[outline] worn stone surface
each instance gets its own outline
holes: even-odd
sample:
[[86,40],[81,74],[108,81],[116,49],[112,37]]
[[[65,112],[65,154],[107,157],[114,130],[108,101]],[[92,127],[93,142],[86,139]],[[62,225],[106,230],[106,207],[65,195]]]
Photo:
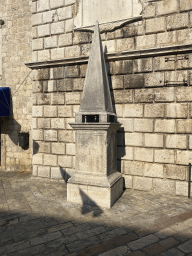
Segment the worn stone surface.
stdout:
[[111,209],[102,208],[97,205],[91,206],[82,205],[67,202],[67,185],[62,181],[55,181],[35,179],[28,174],[13,172],[4,172],[0,171],[0,189],[1,193],[0,214],[1,218],[0,225],[1,238],[0,247],[0,254],[5,255],[73,255],[77,256],[88,255],[107,255],[143,255],[147,254],[152,255],[185,255],[187,256],[192,251],[191,242],[191,228],[192,224],[191,213],[191,200],[172,196],[154,195],[150,192],[141,192],[126,190],[121,197]]
[[106,112],[112,114],[113,112],[111,97],[109,89],[109,85],[107,75],[105,62],[102,48],[100,34],[99,29],[99,25],[100,24],[96,23],[94,33],[92,45],[87,70],[85,81],[82,98],[80,106],[80,112],[87,113],[102,113]]
[[[75,26],[79,27],[84,26],[93,26],[95,21],[98,20],[102,23],[121,20],[140,15],[142,8],[141,4],[136,1],[128,0],[130,1],[123,1],[119,2],[112,0],[114,1],[106,1],[97,5],[96,4],[95,0],[90,1],[87,0],[83,2],[80,2],[80,7],[83,12],[81,14],[80,10],[77,14],[77,16],[75,19]],[[113,8],[117,10],[114,14],[111,10],[111,6],[113,6]],[[125,8],[120,8],[121,6],[122,4]],[[132,8],[129,7],[132,6]]]

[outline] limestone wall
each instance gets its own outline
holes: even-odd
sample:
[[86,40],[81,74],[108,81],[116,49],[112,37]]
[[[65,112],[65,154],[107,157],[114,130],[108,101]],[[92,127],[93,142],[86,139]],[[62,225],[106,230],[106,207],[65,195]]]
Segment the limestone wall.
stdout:
[[[192,43],[192,3],[187,0],[165,0],[153,2],[142,1],[143,9],[141,21],[133,22],[111,32],[110,29],[102,34],[103,46],[108,55],[106,55],[109,78],[112,88],[111,92],[114,106],[118,117],[118,121],[122,123],[122,127],[118,133],[118,166],[124,177],[126,188],[142,190],[150,190],[156,193],[187,195],[188,164],[192,161],[192,123],[191,119],[192,95],[191,85],[192,51],[190,44]],[[69,124],[74,121],[74,117],[79,107],[86,69],[86,62],[82,57],[89,55],[92,34],[88,32],[81,32],[73,31],[73,22],[76,16],[78,5],[75,0],[39,0],[33,2],[33,11],[32,22],[33,40],[32,44],[33,54],[33,62],[43,62],[36,65],[33,84],[34,99],[33,114],[33,138],[34,142],[33,175],[36,176],[57,179],[66,178],[74,173],[75,150],[74,133]],[[53,67],[54,60],[67,59],[62,65],[57,62],[58,67]],[[75,62],[79,56],[79,63]],[[156,48],[152,52],[151,48]],[[71,61],[69,66],[67,61]]]
[[57,179],[66,178],[74,173],[75,149],[75,140],[74,133],[69,123],[74,121],[75,114],[79,107],[81,95],[81,91],[83,86],[83,78],[80,78],[80,66],[71,66],[69,67],[47,68],[38,70],[36,76],[38,80],[33,82],[34,101],[33,112],[33,135],[34,145],[33,168],[33,175],[36,176]]
[[[24,63],[32,61],[31,60],[31,1],[27,0],[0,0],[0,19],[4,21],[4,24],[0,28],[2,35],[2,44],[0,48],[1,55],[0,56],[2,64],[2,75],[0,81],[0,86],[5,87],[10,87],[11,93],[11,98],[10,117],[1,117],[1,163],[0,170],[31,171],[32,159],[32,143],[31,128],[32,106],[32,89],[30,75],[26,80],[26,78],[30,71],[30,69],[26,67]],[[30,132],[30,145],[28,150],[24,150],[18,146],[18,132]]]

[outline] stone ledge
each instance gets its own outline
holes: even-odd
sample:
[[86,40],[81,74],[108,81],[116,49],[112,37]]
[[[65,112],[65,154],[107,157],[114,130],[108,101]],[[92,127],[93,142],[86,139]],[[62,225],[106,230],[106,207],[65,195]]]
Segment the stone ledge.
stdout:
[[116,132],[119,128],[122,125],[119,123],[69,123],[75,131],[76,130],[97,130],[112,131]]
[[[119,60],[136,59],[151,57],[170,55],[187,54],[192,53],[192,44],[187,44],[185,45],[180,45],[161,47],[144,49],[140,50],[126,51],[119,53],[114,53],[106,54],[105,57],[105,61],[107,62]],[[29,68],[34,69],[45,68],[63,66],[82,64],[88,63],[88,56],[84,56],[80,57],[72,58],[68,58],[57,60],[52,60],[40,62],[36,62],[26,63],[24,64]]]

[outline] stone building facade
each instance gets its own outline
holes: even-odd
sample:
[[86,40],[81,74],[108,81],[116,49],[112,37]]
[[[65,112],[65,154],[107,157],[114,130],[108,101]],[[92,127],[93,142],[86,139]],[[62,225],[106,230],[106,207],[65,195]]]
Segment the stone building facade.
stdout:
[[[128,1],[133,10],[127,19],[101,24],[101,35],[105,53],[113,103],[119,121],[122,125],[118,132],[117,137],[118,170],[123,174],[126,188],[148,191],[158,193],[187,196],[188,190],[188,175],[189,165],[192,161],[192,78],[192,4],[190,0],[164,0],[160,1],[134,0],[118,0],[123,3]],[[92,37],[93,21],[86,19],[86,3],[84,8],[83,1],[75,0],[21,0],[12,0],[6,1],[1,0],[1,17],[4,22],[1,29],[2,33],[2,86],[7,86],[11,88],[12,96],[12,107],[9,118],[1,119],[1,134],[3,142],[1,146],[2,168],[23,170],[32,171],[34,177],[67,180],[75,171],[75,135],[69,123],[73,123],[75,114],[79,109]],[[29,132],[30,136],[29,149],[23,150],[18,145],[18,135],[20,131]],[[85,27],[83,22],[77,23],[78,17],[84,17]],[[96,0],[91,0],[89,4],[95,4]],[[30,75],[25,79],[31,70]]]

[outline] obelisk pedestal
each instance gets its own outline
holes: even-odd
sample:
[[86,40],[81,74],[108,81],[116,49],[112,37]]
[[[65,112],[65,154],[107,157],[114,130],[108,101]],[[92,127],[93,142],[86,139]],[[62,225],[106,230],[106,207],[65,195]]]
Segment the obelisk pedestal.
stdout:
[[110,208],[120,196],[123,190],[123,181],[120,173],[116,172],[116,153],[115,149],[116,143],[116,131],[121,125],[114,123],[115,124],[73,124],[72,126],[76,131],[76,173],[69,180],[67,186],[67,201],[85,204],[95,204],[101,207],[105,207]]

